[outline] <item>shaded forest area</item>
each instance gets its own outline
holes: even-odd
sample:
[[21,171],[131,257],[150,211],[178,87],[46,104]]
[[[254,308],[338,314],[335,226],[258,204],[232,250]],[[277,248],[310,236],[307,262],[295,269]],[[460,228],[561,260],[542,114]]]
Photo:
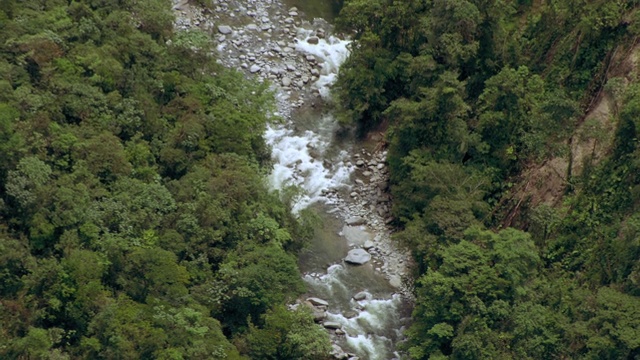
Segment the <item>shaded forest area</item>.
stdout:
[[238,359],[247,357],[265,359],[323,358],[330,348],[327,334],[304,309],[289,312],[284,306],[305,290],[297,268],[296,253],[312,235],[312,216],[292,217],[289,205],[267,189],[263,175],[270,169],[269,152],[262,135],[273,98],[264,85],[251,84],[240,74],[220,67],[212,56],[207,35],[196,32],[173,33],[170,0],[23,0],[1,0],[0,5],[0,243],[0,359]]
[[[640,14],[637,1],[583,0],[346,0],[337,25],[357,40],[339,76],[336,98],[342,121],[364,130],[386,128],[395,218],[400,229],[395,238],[410,247],[418,266],[415,286],[416,304],[406,349],[412,359],[640,359],[640,169],[637,133],[640,122],[640,83],[635,70],[630,77],[613,77],[610,67],[616,54],[633,54],[640,34]],[[587,111],[604,94],[616,100],[616,109],[606,121],[617,128],[602,160],[588,162],[579,174],[566,170],[568,183],[558,205],[531,201],[532,195],[515,198],[524,172],[554,158],[572,159],[569,139]],[[505,219],[517,205],[519,213],[507,222],[515,227],[504,227]],[[588,137],[599,138],[605,130],[594,127]]]

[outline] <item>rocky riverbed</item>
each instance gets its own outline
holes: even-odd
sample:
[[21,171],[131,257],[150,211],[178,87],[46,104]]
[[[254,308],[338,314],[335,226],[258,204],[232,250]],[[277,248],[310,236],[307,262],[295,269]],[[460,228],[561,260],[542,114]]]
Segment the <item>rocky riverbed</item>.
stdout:
[[[320,106],[330,97],[328,87],[334,80],[339,66],[348,54],[348,42],[331,36],[331,25],[321,19],[307,20],[297,8],[287,8],[277,0],[213,0],[211,8],[207,9],[192,5],[185,1],[174,1],[176,16],[175,27],[180,30],[199,29],[209,33],[216,44],[217,57],[223,65],[243,71],[247,76],[271,83],[277,99],[277,113],[273,114],[284,119],[289,126],[267,130],[275,143],[291,133],[292,122],[300,108]],[[324,157],[322,142],[311,135],[298,141],[272,144],[275,153],[280,147],[300,146],[298,153],[305,153],[306,157],[290,160],[278,159],[285,180],[314,176],[329,179],[316,186],[312,178],[307,180],[309,193],[303,206],[319,201],[332,205],[328,213],[345,223],[339,233],[349,245],[349,254],[345,254],[346,263],[338,266],[358,266],[358,264],[371,263],[375,271],[383,274],[398,295],[410,302],[410,286],[405,280],[411,257],[408,251],[399,249],[391,240],[392,229],[389,225],[393,220],[389,214],[392,199],[388,191],[388,175],[385,150],[379,147],[372,151],[351,149],[331,159]],[[322,322],[336,341],[347,334],[341,323],[326,316],[332,299],[312,298],[298,301],[311,308],[317,321]],[[355,354],[344,351],[334,342],[334,357],[341,359],[357,359]],[[371,294],[364,292],[353,293],[353,300],[359,304],[371,300]],[[347,319],[358,315],[356,311],[339,315]],[[326,274],[313,273],[306,276],[320,278]],[[304,187],[304,179],[293,184]]]

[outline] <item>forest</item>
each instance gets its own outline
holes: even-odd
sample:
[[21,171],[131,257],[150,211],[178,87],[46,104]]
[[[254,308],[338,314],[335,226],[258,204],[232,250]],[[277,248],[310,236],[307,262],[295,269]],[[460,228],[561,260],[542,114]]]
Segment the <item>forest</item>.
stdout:
[[[306,291],[295,258],[312,237],[316,219],[311,212],[291,213],[293,188],[280,194],[269,190],[265,180],[272,164],[262,132],[275,105],[269,88],[217,63],[207,35],[197,31],[174,32],[170,0],[0,0],[0,359],[325,359],[330,349],[329,337],[304,307],[294,311],[285,307]],[[345,0],[335,26],[355,40],[334,88],[335,108],[344,127],[386,132],[396,232],[393,239],[411,250],[415,261],[413,321],[402,349],[410,359],[640,359],[640,144],[640,85],[635,57],[640,33],[640,1],[634,0]],[[540,169],[555,163],[563,164],[553,199],[542,197]],[[612,105],[608,116],[600,120],[587,117],[604,98]],[[581,157],[575,153],[580,142],[589,144]]]
[[305,291],[295,256],[312,234],[313,216],[292,216],[289,204],[267,188],[263,175],[269,171],[270,154],[261,134],[274,100],[267,88],[215,63],[206,34],[195,32],[173,32],[171,1],[99,0],[1,0],[0,5],[0,259],[0,359],[242,359],[250,358],[273,359],[323,359],[329,348],[328,334],[314,323],[310,310],[289,311],[284,307]]
[[[637,132],[640,119],[640,92],[635,57],[640,29],[640,5],[637,1],[609,0],[346,0],[336,25],[357,40],[350,57],[342,68],[336,89],[342,123],[358,127],[363,134],[372,129],[386,131],[397,232],[395,239],[411,249],[416,263],[415,284],[416,303],[405,349],[411,359],[640,359],[640,187]],[[543,184],[547,178],[539,176],[538,170],[552,163],[562,163],[558,184]],[[596,104],[606,100],[613,110],[603,120],[587,116]],[[546,200],[536,190],[544,185],[557,187],[559,196]],[[589,143],[585,156],[575,153],[581,140]]]

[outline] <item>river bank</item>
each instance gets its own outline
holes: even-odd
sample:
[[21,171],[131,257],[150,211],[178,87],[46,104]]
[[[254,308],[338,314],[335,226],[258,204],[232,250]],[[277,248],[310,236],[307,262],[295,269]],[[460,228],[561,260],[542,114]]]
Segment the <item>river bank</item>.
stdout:
[[[361,269],[341,261],[347,254],[341,254],[339,259],[329,256],[313,261],[301,257],[301,268],[310,287],[310,298],[323,293],[328,298],[310,301],[319,322],[323,322],[334,340],[334,357],[339,358],[356,358],[357,354],[372,359],[388,359],[399,355],[394,351],[396,342],[403,340],[402,329],[408,320],[396,321],[387,315],[406,314],[410,304],[410,285],[402,281],[409,270],[410,252],[398,248],[391,240],[390,214],[391,198],[388,192],[388,178],[385,149],[367,144],[335,140],[338,126],[332,116],[320,110],[330,96],[329,85],[333,83],[340,65],[348,55],[348,41],[331,36],[331,25],[319,18],[309,22],[296,7],[286,8],[281,2],[269,0],[223,1],[215,0],[211,9],[203,9],[183,1],[173,1],[177,17],[175,28],[182,30],[198,28],[211,34],[214,40],[219,61],[227,67],[235,68],[260,81],[270,81],[277,100],[277,110],[272,117],[283,119],[269,126],[265,134],[266,141],[273,149],[274,169],[269,180],[276,190],[293,184],[305,191],[296,201],[294,211],[316,204],[325,204],[316,208],[323,213],[326,224],[329,218],[335,219],[332,226],[324,226],[322,231],[334,233],[326,238],[340,242],[342,251],[361,251],[367,259]],[[354,274],[368,280],[362,282],[349,282]],[[306,113],[311,113],[313,118],[305,123],[299,120]],[[340,295],[332,288],[338,282]],[[380,350],[380,346],[389,347],[389,352]],[[394,327],[392,333],[385,327]],[[381,282],[377,288],[371,284]],[[346,352],[339,346],[347,346]]]

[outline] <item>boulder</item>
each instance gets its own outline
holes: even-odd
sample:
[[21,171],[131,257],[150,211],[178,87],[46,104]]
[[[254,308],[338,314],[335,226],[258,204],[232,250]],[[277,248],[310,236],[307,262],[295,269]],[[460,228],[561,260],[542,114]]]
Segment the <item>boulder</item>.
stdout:
[[331,355],[336,359],[346,359],[349,357],[344,351],[341,347],[336,344],[332,344],[332,348]]
[[225,25],[221,25],[217,27],[219,32],[220,33],[224,35],[230,34],[232,32],[232,28],[229,26]]
[[357,226],[366,224],[366,220],[363,218],[358,216],[354,216],[347,219],[346,220],[346,224],[350,226]]
[[313,308],[312,313],[313,317],[315,322],[319,322],[323,321],[326,317],[326,313],[324,310],[316,308]]
[[371,260],[371,255],[366,251],[363,249],[354,249],[349,251],[347,256],[344,260],[348,263],[356,265],[361,265],[366,263]]
[[324,327],[328,329],[339,329],[343,326],[338,322],[330,321],[325,321],[323,324]]
[[287,77],[283,77],[282,80],[282,85],[285,86],[290,86],[291,84],[291,79]]
[[348,319],[350,319],[358,316],[358,312],[356,311],[350,310],[346,310],[348,311],[343,312],[343,316]]
[[310,44],[313,44],[314,45],[319,43],[319,38],[315,36],[314,36],[307,38],[307,42]]
[[357,301],[365,300],[367,297],[367,293],[365,291],[361,291],[353,296],[353,299]]
[[368,240],[366,240],[363,245],[363,247],[366,251],[367,250],[371,249],[375,247],[375,245],[372,241]]
[[307,301],[313,305],[316,306],[328,306],[329,304],[327,301],[316,297],[310,297],[305,300]]
[[250,71],[251,73],[255,73],[261,70],[261,67],[255,64],[251,66]]

